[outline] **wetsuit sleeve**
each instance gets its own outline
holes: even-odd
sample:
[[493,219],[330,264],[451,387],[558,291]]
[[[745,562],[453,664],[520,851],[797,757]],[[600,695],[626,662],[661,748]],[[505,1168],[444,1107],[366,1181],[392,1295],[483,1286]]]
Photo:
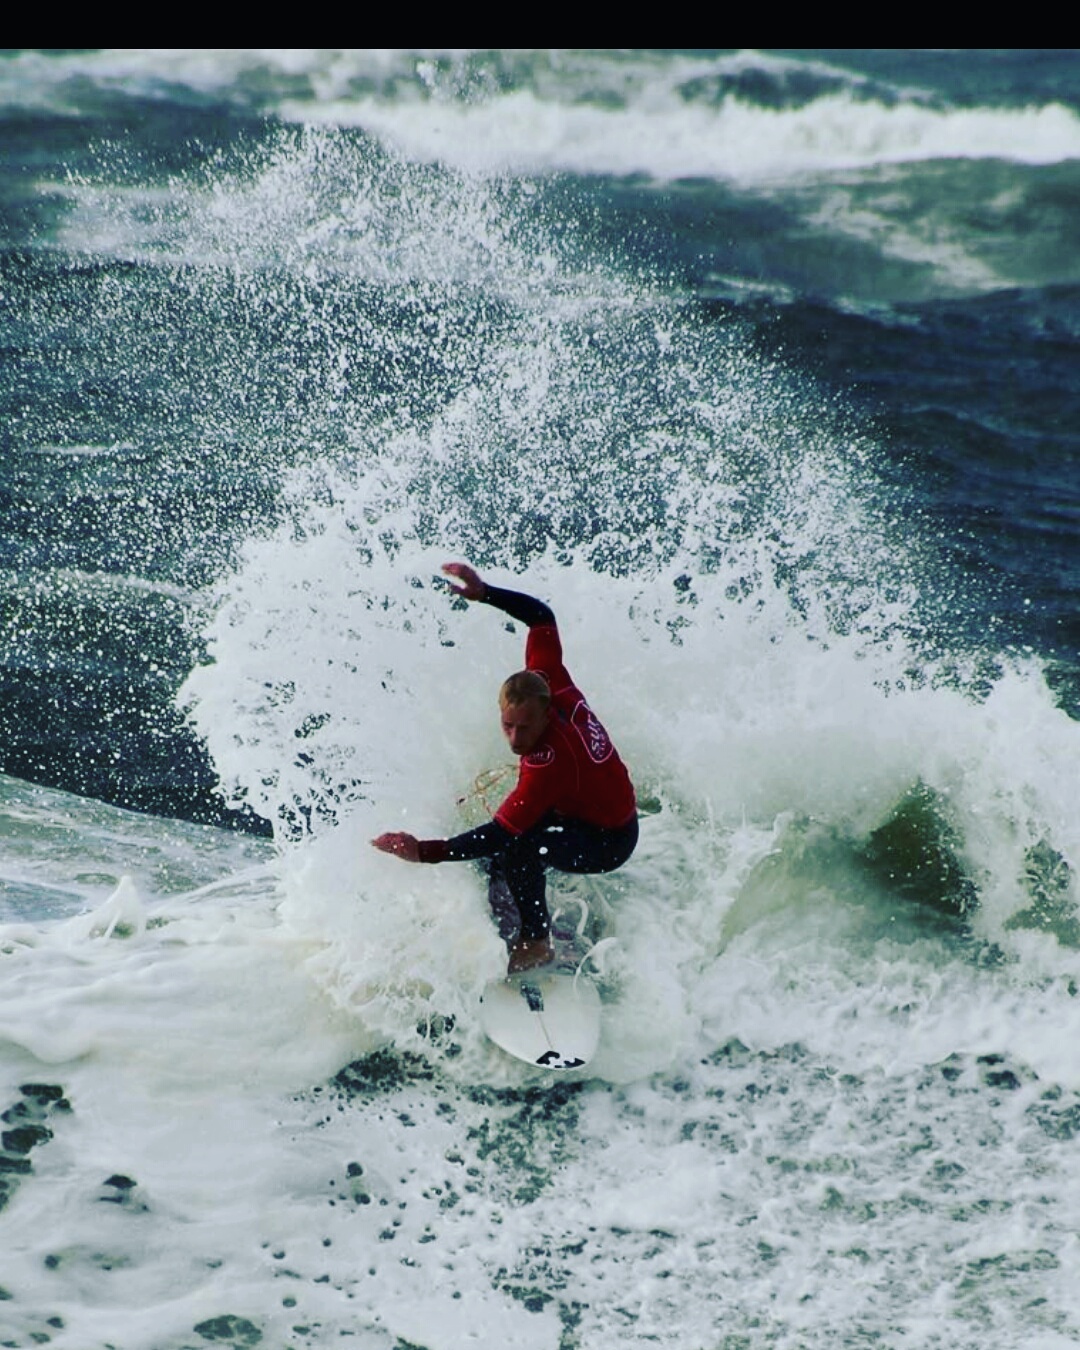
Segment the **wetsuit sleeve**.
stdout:
[[490,856],[501,850],[513,837],[510,831],[494,820],[475,829],[448,839],[419,840],[419,861],[426,863],[467,860]]
[[529,595],[493,586],[486,584],[482,602],[501,610],[514,619],[525,624],[529,628],[542,625],[555,625],[555,618],[551,609],[543,602]]
[[545,676],[554,695],[572,687],[572,680],[562,661],[561,643],[553,611],[543,602],[528,595],[487,585],[483,601],[499,609],[528,626],[529,632],[526,647],[526,665],[528,669],[538,671]]

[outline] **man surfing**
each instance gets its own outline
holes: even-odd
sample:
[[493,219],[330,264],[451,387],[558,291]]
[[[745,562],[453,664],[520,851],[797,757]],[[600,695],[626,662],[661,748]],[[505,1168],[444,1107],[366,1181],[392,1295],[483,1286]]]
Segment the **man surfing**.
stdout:
[[502,733],[520,762],[517,782],[489,823],[449,839],[420,840],[405,832],[388,832],[371,841],[376,848],[409,861],[431,863],[490,857],[493,879],[504,879],[520,915],[520,932],[510,951],[508,970],[511,974],[549,963],[554,957],[545,892],[546,869],[579,873],[611,872],[630,858],[639,837],[635,793],[625,767],[606,732],[563,666],[561,644],[553,613],[546,604],[530,596],[486,584],[471,566],[457,562],[444,565],[453,592],[467,600],[488,604],[528,627],[524,669],[506,679],[499,693]]

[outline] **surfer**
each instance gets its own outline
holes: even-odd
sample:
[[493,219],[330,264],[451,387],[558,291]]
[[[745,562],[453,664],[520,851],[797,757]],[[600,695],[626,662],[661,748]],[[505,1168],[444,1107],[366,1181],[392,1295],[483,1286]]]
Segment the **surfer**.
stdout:
[[608,872],[620,866],[632,855],[638,836],[636,801],[629,775],[605,730],[566,671],[554,615],[546,603],[527,595],[486,584],[470,565],[455,562],[444,565],[453,592],[467,600],[488,604],[528,626],[524,669],[507,678],[499,693],[502,732],[519,762],[518,781],[487,824],[451,838],[422,840],[403,832],[388,832],[371,841],[376,848],[409,861],[431,863],[489,857],[493,887],[504,880],[520,914],[520,932],[509,953],[510,974],[550,962],[554,957],[545,892],[546,869],[580,873]]

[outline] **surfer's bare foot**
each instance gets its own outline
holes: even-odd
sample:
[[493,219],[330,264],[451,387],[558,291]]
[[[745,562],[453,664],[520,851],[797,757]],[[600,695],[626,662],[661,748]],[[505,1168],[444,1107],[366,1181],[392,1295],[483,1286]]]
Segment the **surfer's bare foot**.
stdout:
[[550,938],[545,937],[537,939],[522,940],[515,944],[509,953],[508,974],[514,974],[550,963],[554,958],[554,950]]

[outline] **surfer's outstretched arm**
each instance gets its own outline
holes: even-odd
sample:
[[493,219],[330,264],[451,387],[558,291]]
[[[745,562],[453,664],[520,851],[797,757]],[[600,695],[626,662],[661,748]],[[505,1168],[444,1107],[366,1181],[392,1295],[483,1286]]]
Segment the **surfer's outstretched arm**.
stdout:
[[511,617],[530,628],[540,626],[555,625],[555,617],[550,607],[540,600],[526,594],[486,584],[476,571],[469,564],[451,562],[444,565],[443,570],[449,577],[456,578],[459,584],[451,584],[451,591],[467,600],[485,603],[506,613]]
[[448,861],[463,861],[492,856],[503,849],[514,837],[510,831],[496,822],[491,822],[449,839],[437,839],[421,840],[406,832],[388,832],[371,841],[373,846],[382,851],[412,862],[436,863]]

